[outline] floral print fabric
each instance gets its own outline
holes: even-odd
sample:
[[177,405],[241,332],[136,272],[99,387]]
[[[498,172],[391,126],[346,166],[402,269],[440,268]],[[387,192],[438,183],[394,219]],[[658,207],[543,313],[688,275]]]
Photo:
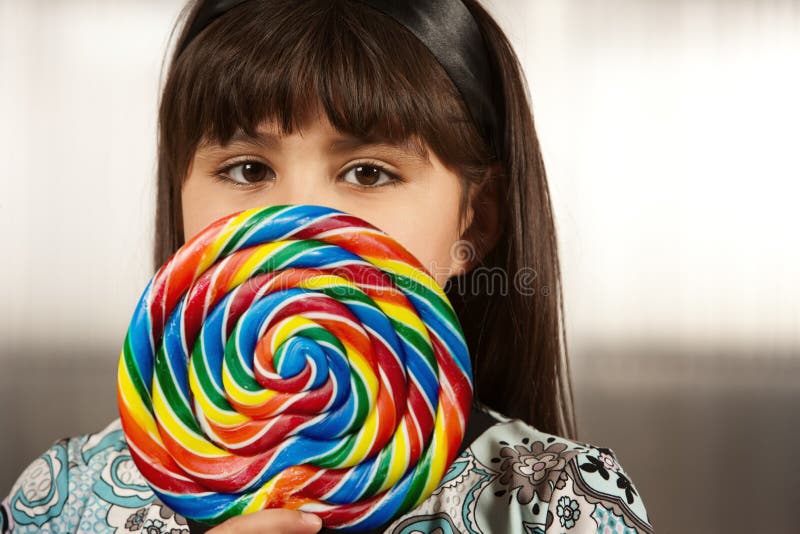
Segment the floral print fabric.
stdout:
[[[389,524],[383,532],[398,534],[439,532],[443,534],[520,533],[653,533],[640,495],[610,449],[568,440],[541,432],[519,420],[511,420],[482,405],[481,410],[491,415],[496,422],[471,443],[454,462],[435,491],[417,507]],[[117,419],[101,432],[58,441],[23,472],[0,507],[0,532],[101,532],[159,534],[190,534],[188,523],[158,500],[132,461],[119,423]]]

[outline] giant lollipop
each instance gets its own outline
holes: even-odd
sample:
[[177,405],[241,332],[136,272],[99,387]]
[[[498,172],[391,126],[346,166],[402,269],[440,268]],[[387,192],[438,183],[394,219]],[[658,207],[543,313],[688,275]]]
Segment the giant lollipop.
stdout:
[[122,425],[134,462],[158,496],[179,515],[213,525],[233,516],[271,507],[295,508],[319,514],[326,526],[351,531],[378,527],[421,503],[436,488],[457,453],[463,437],[472,400],[472,379],[469,355],[458,320],[444,292],[416,258],[384,232],[357,217],[323,206],[286,205],[246,210],[215,221],[179,249],[149,281],[134,312],[119,361],[118,399]]

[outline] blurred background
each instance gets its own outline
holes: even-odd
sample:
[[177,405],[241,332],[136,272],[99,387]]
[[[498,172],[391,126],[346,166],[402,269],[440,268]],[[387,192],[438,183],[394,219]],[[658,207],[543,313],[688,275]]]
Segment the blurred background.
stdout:
[[[800,430],[800,205],[800,2],[788,0],[483,0],[513,41],[526,71],[558,221],[563,258],[568,338],[575,382],[580,439],[612,448],[638,487],[657,532],[795,532],[800,480],[796,451]],[[133,307],[150,276],[155,160],[155,123],[162,61],[181,0],[54,1],[0,0],[0,233],[3,245],[0,278],[0,491],[4,497],[23,468],[58,438],[98,430],[117,415],[114,391],[117,359]]]

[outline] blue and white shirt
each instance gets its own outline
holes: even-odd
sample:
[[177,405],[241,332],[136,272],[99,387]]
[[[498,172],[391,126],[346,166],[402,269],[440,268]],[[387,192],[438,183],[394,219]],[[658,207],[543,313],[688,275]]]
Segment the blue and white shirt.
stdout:
[[[570,440],[544,433],[520,420],[507,418],[484,406],[478,406],[479,410],[491,417],[490,422],[456,459],[435,491],[416,508],[394,520],[382,531],[393,534],[440,532],[444,534],[519,533],[578,533],[625,534],[653,532],[641,497],[612,450]],[[0,533],[15,532],[104,532],[150,534],[190,534],[193,525],[158,500],[132,461],[119,421],[115,420],[100,432],[59,440],[25,469],[0,507]]]

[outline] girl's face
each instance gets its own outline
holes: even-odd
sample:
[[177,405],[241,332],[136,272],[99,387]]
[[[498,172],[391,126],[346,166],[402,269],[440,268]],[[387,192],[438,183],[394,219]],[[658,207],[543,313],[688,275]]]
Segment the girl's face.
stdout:
[[[341,135],[332,127],[324,113],[317,113],[304,129],[283,137],[276,136],[274,125],[264,123],[259,130],[259,140],[235,136],[227,146],[201,144],[193,157],[182,191],[183,225],[187,241],[210,223],[233,212],[255,207],[285,204],[316,204],[344,211],[363,219],[389,234],[418,258],[442,287],[449,277],[467,268],[460,253],[451,253],[460,237],[458,214],[460,191],[459,177],[444,166],[429,149],[429,161],[410,146],[359,143],[359,139]],[[466,214],[468,224],[472,216],[471,211]]]

